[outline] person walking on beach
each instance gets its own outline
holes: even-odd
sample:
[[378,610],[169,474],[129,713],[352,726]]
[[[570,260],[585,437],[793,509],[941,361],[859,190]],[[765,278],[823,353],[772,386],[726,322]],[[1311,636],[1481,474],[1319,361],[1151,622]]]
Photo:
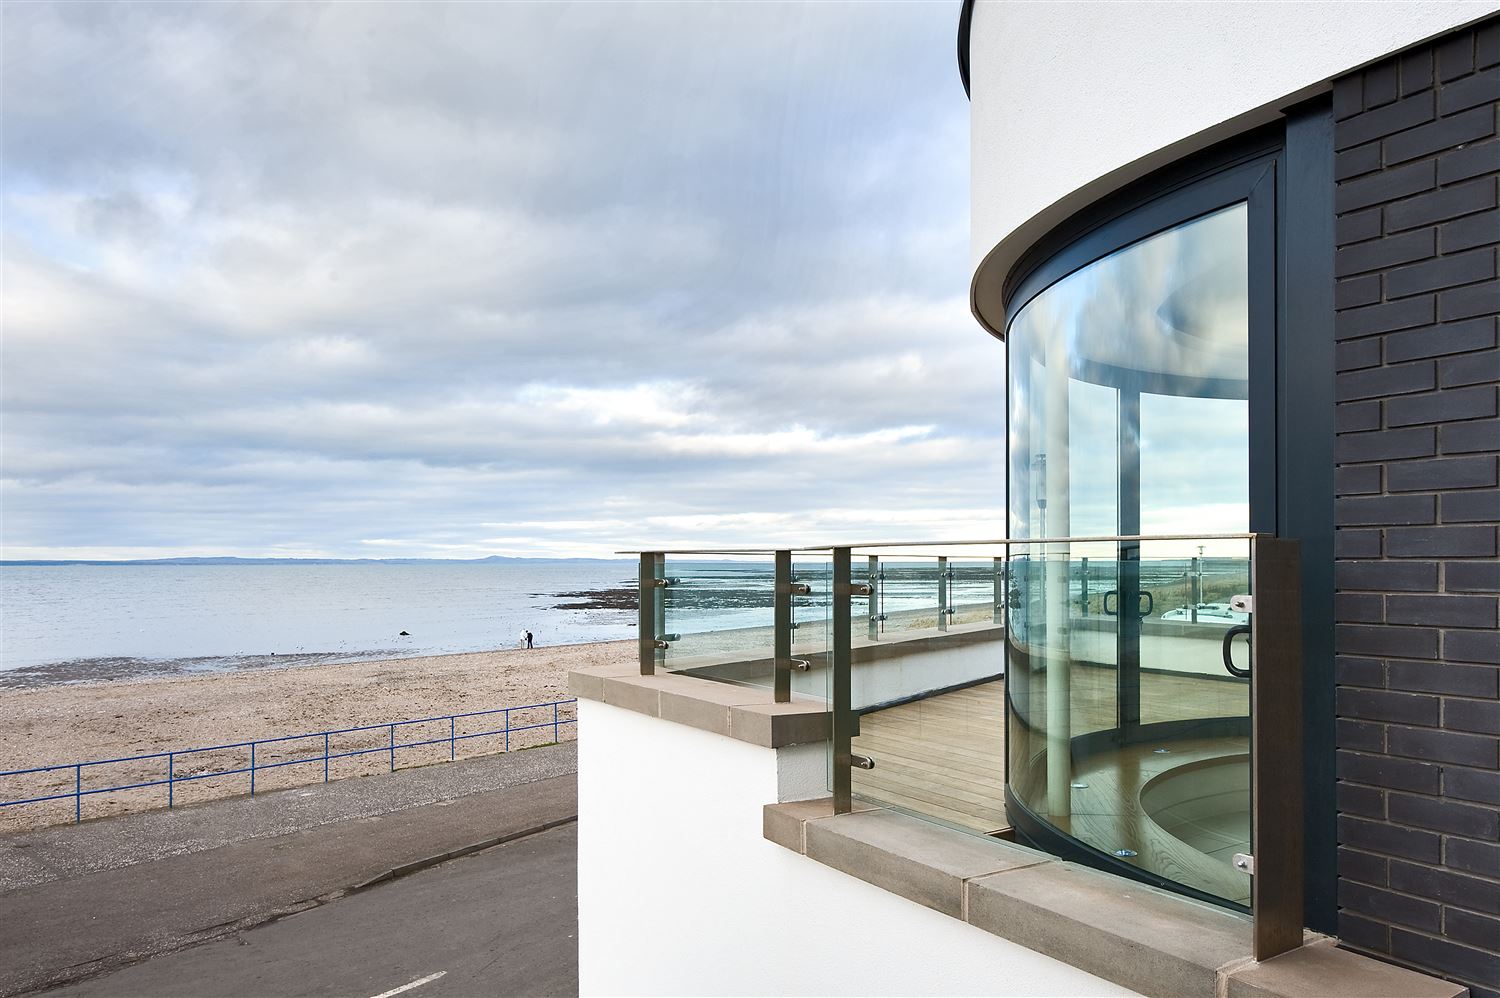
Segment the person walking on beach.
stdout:
[[526,649],[533,649],[533,634],[529,629],[525,631],[525,635]]

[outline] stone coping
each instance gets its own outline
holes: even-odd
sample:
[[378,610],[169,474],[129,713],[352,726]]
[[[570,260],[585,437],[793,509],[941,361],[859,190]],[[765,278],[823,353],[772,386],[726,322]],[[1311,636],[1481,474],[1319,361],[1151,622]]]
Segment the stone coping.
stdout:
[[1333,939],[1309,933],[1304,946],[1260,964],[1251,959],[1251,920],[1245,916],[1072,863],[1016,844],[959,831],[892,810],[857,805],[854,813],[834,816],[830,799],[765,805],[762,830],[766,839],[886,890],[1137,992],[1157,996],[1258,998],[1463,998],[1468,989],[1341,949]]
[[[855,633],[851,647],[851,667],[857,667],[891,659],[937,651],[1001,641],[1006,637],[1006,628],[999,624],[983,623],[955,625],[947,631],[929,630],[896,633],[878,641],[871,641],[861,633]],[[774,657],[767,652],[747,651],[739,652],[740,658],[726,658],[723,652],[676,658],[670,671],[680,674],[690,674],[695,670],[749,666],[769,672],[774,662]],[[799,649],[794,652],[796,658],[808,661],[814,670],[827,668],[830,652]],[[771,628],[764,628],[768,636]]]
[[667,672],[642,677],[638,666],[633,663],[579,669],[569,673],[569,688],[573,695],[672,721],[770,749],[829,740],[831,722],[823,699],[794,695],[790,703],[774,703],[771,690],[730,684]]

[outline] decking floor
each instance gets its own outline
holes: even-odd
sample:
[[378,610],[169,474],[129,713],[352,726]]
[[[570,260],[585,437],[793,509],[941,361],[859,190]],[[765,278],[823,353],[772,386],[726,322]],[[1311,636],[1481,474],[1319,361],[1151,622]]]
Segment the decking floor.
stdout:
[[860,736],[853,742],[853,751],[877,759],[875,770],[853,770],[854,792],[870,799],[902,807],[975,831],[987,833],[1009,828],[1004,809],[1004,681],[996,681],[867,714],[860,719]]
[[[973,831],[992,834],[1009,828],[1004,806],[1005,684],[1003,679],[862,715],[853,750],[876,760],[876,769],[852,771],[854,794],[871,801],[893,805]],[[1138,798],[1146,783],[1170,770],[1241,756],[1249,750],[1245,738],[1207,738],[1175,741],[1169,755],[1156,754],[1154,745],[1141,745],[1090,759],[1077,771],[1070,818],[1054,819],[1062,828],[1103,849],[1128,848],[1139,852],[1141,863],[1198,888],[1242,903],[1247,879],[1226,863],[1231,853],[1248,849],[1240,830],[1222,829],[1163,813],[1171,832],[1143,816]],[[1151,721],[1234,715],[1247,709],[1247,686],[1199,676],[1148,674],[1142,676],[1142,710]],[[1070,696],[1075,733],[1108,728],[1115,723],[1113,672],[1089,669],[1075,673]],[[1194,797],[1230,796],[1237,792],[1217,778]],[[1034,715],[1045,716],[1045,702],[1031,704]],[[1172,812],[1192,810],[1193,800],[1184,800]]]

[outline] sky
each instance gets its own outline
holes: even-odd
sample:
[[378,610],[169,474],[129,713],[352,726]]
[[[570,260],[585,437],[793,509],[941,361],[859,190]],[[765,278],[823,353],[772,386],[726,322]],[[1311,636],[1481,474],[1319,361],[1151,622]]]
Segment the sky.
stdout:
[[3,84],[3,557],[122,558],[205,555],[362,557],[601,556],[623,549],[1000,536],[1004,529],[1004,350],[968,314],[968,107],[954,61],[958,3],[756,4],[5,4]]

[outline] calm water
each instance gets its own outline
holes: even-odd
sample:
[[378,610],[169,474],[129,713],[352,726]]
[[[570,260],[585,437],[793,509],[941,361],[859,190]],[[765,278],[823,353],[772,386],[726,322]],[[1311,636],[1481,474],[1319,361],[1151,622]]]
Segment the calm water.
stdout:
[[[540,646],[633,638],[636,632],[634,560],[591,562],[0,566],[0,676],[0,688],[147,674],[176,674],[488,650],[517,646],[527,628]],[[770,563],[675,561],[668,568],[682,583],[668,591],[670,629],[685,632],[770,625],[773,582]],[[935,574],[892,566],[888,589],[892,609],[935,604]],[[802,571],[820,595],[802,601],[799,615],[822,616],[827,565],[812,564]],[[602,593],[611,607],[567,608],[573,593]],[[955,580],[955,588],[989,592],[989,571],[979,580]]]
[[528,627],[540,645],[623,639],[634,635],[635,611],[622,609],[558,609],[559,594],[588,590],[634,589],[635,562],[615,562],[538,562],[506,563],[27,566],[0,566],[0,670],[95,659],[194,660],[191,669],[226,669],[267,656],[325,655],[335,659],[435,654],[515,647]]
[[[168,674],[515,648],[528,628],[540,646],[634,638],[636,562],[618,561],[545,562],[43,566],[0,566],[0,677],[0,687],[157,673]],[[773,581],[769,562],[678,562],[668,562],[668,574],[681,580],[666,591],[668,631],[688,633],[725,628],[770,625]],[[884,567],[882,610],[892,612],[936,607],[936,564],[891,562]],[[950,583],[957,603],[985,604],[994,598],[994,565],[959,562]],[[798,618],[817,619],[826,612],[827,564],[812,562],[798,566],[798,576],[813,585],[814,596],[799,600]],[[1142,566],[1143,584],[1182,578],[1186,563]],[[606,607],[566,608],[572,593],[602,594]],[[1112,577],[1113,563],[1099,562],[1089,574]],[[1225,562],[1207,574],[1244,570],[1242,563]]]

